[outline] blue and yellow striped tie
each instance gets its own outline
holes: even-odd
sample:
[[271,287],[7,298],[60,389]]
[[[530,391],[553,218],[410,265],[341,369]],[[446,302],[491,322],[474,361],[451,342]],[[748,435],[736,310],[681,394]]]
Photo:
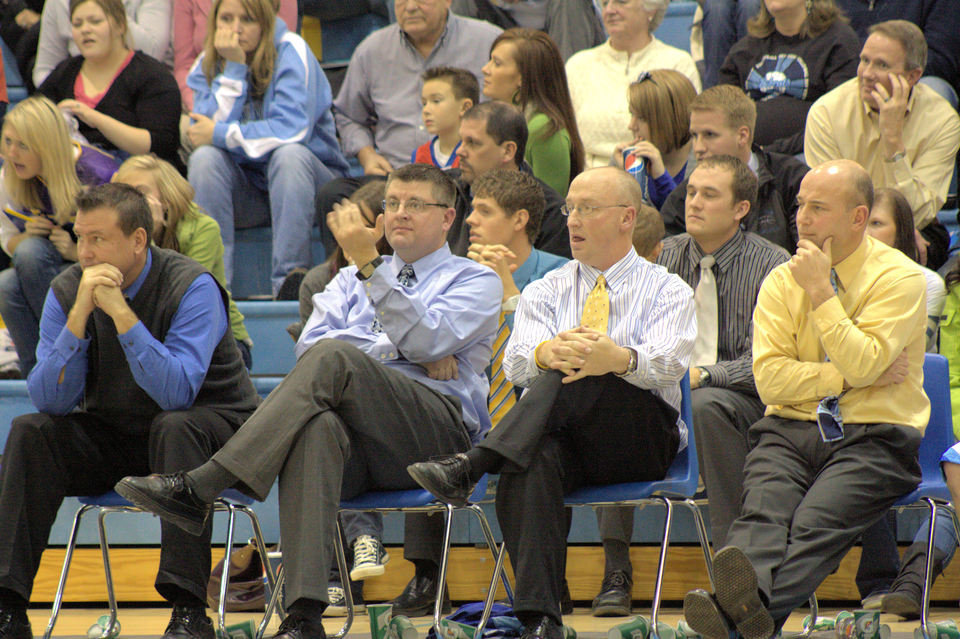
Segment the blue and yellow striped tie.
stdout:
[[491,381],[488,407],[491,418],[492,428],[496,426],[500,420],[516,403],[516,397],[513,386],[506,378],[502,367],[505,349],[511,332],[509,327],[505,320],[506,313],[501,312],[499,326],[493,346],[493,357],[491,367]]

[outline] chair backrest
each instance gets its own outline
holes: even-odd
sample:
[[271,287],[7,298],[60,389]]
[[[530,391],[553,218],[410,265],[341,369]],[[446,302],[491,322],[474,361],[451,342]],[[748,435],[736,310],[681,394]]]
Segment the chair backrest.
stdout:
[[924,481],[941,481],[940,459],[943,453],[957,442],[953,430],[948,365],[947,358],[938,354],[926,353],[923,367],[924,379],[923,384],[924,390],[930,401],[931,409],[929,421],[919,451],[919,457]]
[[699,477],[699,473],[693,423],[691,393],[688,371],[681,380],[681,417],[687,428],[687,446],[679,452],[664,478],[667,481],[677,481],[682,482],[685,493],[691,496],[696,492]]

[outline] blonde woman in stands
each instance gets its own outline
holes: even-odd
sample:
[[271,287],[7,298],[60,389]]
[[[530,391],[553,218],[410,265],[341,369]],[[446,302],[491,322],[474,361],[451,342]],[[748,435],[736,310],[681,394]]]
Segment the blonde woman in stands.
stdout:
[[149,55],[131,48],[127,17],[121,0],[69,0],[73,39],[80,53],[59,63],[37,90],[77,119],[79,134],[91,143],[122,159],[128,156],[152,152],[180,167],[178,160],[180,100],[175,80],[167,67]]
[[[219,228],[215,220],[202,212],[194,201],[194,190],[173,166],[153,155],[142,155],[128,158],[116,172],[113,181],[133,186],[145,195],[153,214],[154,226],[153,241],[158,247],[175,250],[192,258],[210,271],[220,285],[226,289],[224,273],[223,256],[224,251]],[[229,317],[232,331],[248,370],[252,365],[251,349],[252,341],[244,324],[244,319],[232,297],[229,301]]]
[[332,115],[332,94],[328,81],[305,41],[278,21],[271,0],[215,0],[203,50],[186,81],[194,93],[193,123],[186,132],[195,149],[189,159],[188,177],[196,192],[197,203],[219,223],[225,247],[225,272],[228,284],[232,280],[234,227],[272,225],[272,287],[275,295],[288,275],[296,274],[297,285],[288,295],[295,300],[302,270],[313,265],[310,236],[315,216],[315,195],[323,184],[346,173],[347,164],[341,152]]
[[[212,4],[212,0],[173,0],[173,40],[174,74],[180,90],[184,111],[189,114],[193,107],[193,92],[187,85],[186,81],[190,70],[197,57],[204,51],[208,19]],[[278,17],[282,19],[289,30],[296,31],[298,18],[298,9],[296,0],[279,0]]]
[[41,96],[33,96],[19,103],[6,114],[0,136],[0,148],[4,161],[0,174],[0,205],[5,209],[0,215],[0,245],[12,259],[12,267],[0,272],[0,311],[14,341],[20,362],[21,373],[25,378],[36,362],[35,352],[39,338],[39,323],[50,282],[65,268],[77,260],[76,241],[71,231],[76,197],[84,185],[96,185],[109,181],[116,169],[114,158],[95,148],[71,140],[67,123],[55,104]]
[[500,34],[491,46],[490,60],[482,69],[484,79],[483,94],[488,98],[514,104],[525,114],[529,132],[524,158],[534,174],[565,198],[570,181],[584,169],[584,151],[572,105],[562,58],[559,50],[549,35],[542,31],[522,28],[512,28]]
[[567,61],[566,71],[580,135],[585,146],[587,167],[606,166],[617,144],[630,137],[629,128],[630,114],[627,102],[627,87],[644,71],[664,68],[676,70],[686,75],[699,93],[702,82],[691,56],[686,52],[665,44],[654,37],[653,33],[662,22],[670,0],[604,0],[602,18],[609,37],[605,43],[597,47],[576,53]]

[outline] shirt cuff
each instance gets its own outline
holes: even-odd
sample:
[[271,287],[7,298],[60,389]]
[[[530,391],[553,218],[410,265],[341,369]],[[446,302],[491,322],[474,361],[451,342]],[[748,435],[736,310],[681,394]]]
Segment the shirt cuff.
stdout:
[[62,356],[65,362],[78,354],[85,354],[90,344],[90,339],[82,339],[78,338],[64,325],[59,335],[54,343],[54,350]]
[[145,349],[155,341],[152,335],[142,322],[138,321],[132,328],[122,335],[118,335],[118,339],[125,353],[128,358],[138,359]]

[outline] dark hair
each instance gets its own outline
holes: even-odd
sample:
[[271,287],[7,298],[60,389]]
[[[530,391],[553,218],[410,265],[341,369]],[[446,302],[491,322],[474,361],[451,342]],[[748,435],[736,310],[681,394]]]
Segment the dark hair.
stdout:
[[872,209],[883,204],[889,205],[894,223],[895,235],[893,247],[901,251],[914,261],[919,263],[919,253],[917,247],[914,226],[913,210],[904,195],[899,191],[893,188],[887,187],[875,190],[874,201]]
[[539,232],[545,206],[545,198],[541,187],[533,176],[521,171],[505,169],[495,169],[482,175],[474,181],[471,187],[474,198],[491,197],[509,218],[521,209],[525,209],[529,215],[525,230],[532,245]]
[[[833,0],[807,0],[807,15],[800,28],[799,35],[804,38],[814,38],[825,31],[837,21],[847,24],[848,20]],[[749,35],[761,39],[770,36],[775,30],[775,20],[766,7],[765,3],[761,2],[758,13],[748,20],[747,25]]]
[[431,184],[433,197],[439,202],[449,207],[455,207],[457,188],[455,182],[442,170],[432,164],[407,164],[396,169],[389,174],[386,182],[385,191],[389,189],[390,185],[395,181],[406,182],[422,182]]
[[515,163],[519,167],[523,164],[528,134],[527,124],[523,114],[514,106],[499,101],[490,101],[478,104],[471,108],[463,115],[462,120],[478,120],[486,122],[485,132],[499,145],[506,141],[513,141],[516,145]]
[[469,71],[460,68],[445,66],[428,68],[421,76],[424,83],[431,80],[441,80],[449,84],[456,99],[470,99],[475,106],[479,101],[480,90],[478,81],[475,75]]
[[125,236],[130,236],[139,228],[146,230],[148,243],[152,241],[153,235],[153,223],[152,214],[146,199],[140,191],[128,185],[119,183],[106,183],[89,189],[80,193],[77,197],[77,212],[85,212],[100,208],[108,208],[116,212],[118,217],[118,224]]
[[[366,206],[373,215],[373,219],[369,220],[371,228],[375,224],[377,216],[383,213],[383,203],[385,191],[386,181],[382,180],[374,180],[359,187],[348,199],[359,206]],[[331,276],[335,276],[340,269],[349,265],[342,248],[338,244],[326,262],[329,266]],[[393,255],[393,250],[383,235],[378,241],[376,245],[377,250],[380,255]]]
[[549,122],[541,136],[544,141],[562,130],[566,130],[571,141],[570,156],[570,181],[583,170],[585,152],[579,133],[564,66],[563,58],[555,42],[544,31],[522,28],[511,28],[499,35],[491,46],[491,53],[502,42],[512,43],[516,48],[517,54],[514,61],[521,77],[521,84],[513,102],[526,114],[529,107],[546,116]]
[[751,212],[755,208],[758,194],[758,180],[753,171],[743,162],[739,158],[728,155],[715,155],[699,160],[694,170],[711,168],[725,170],[731,173],[731,185],[734,204],[745,200],[749,203]]

